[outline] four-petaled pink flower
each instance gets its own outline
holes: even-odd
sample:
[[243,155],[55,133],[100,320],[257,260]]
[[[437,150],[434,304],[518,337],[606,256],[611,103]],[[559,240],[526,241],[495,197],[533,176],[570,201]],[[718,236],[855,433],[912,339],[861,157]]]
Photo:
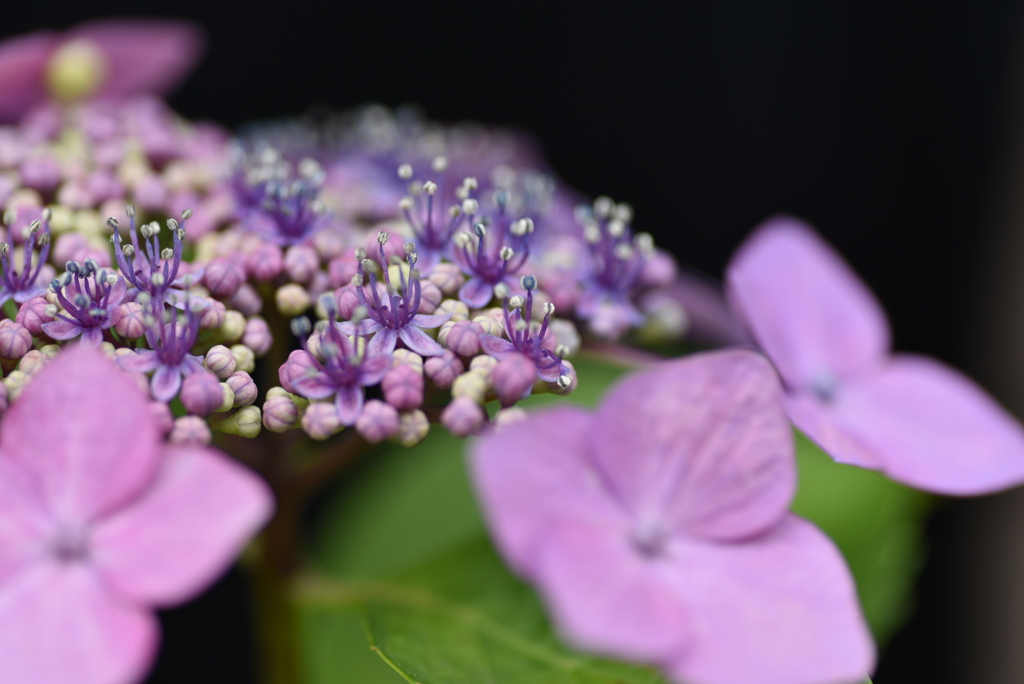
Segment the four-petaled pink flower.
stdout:
[[751,351],[735,350],[703,354],[665,363],[625,379],[611,390],[595,413],[568,406],[547,410],[493,432],[475,445],[471,462],[476,488],[496,542],[514,570],[538,586],[558,628],[567,639],[584,648],[659,665],[676,681],[694,684],[814,684],[862,680],[874,664],[873,644],[860,614],[853,582],[838,551],[815,526],[787,512],[796,480],[792,433],[781,404],[777,376],[766,359]]
[[837,461],[882,471],[892,478],[921,489],[952,495],[982,494],[1024,482],[1024,428],[968,378],[933,359],[912,355],[890,353],[890,334],[884,312],[875,298],[839,256],[807,226],[797,220],[784,217],[767,221],[739,248],[726,273],[729,296],[758,344],[775,365],[786,387],[785,407],[793,422]]
[[29,384],[4,417],[0,438],[0,651],[3,655],[0,679],[4,684],[115,684],[141,680],[155,655],[160,631],[152,608],[178,604],[198,594],[228,566],[249,538],[269,519],[273,506],[271,493],[259,478],[219,452],[206,447],[171,447],[162,442],[147,399],[135,385],[97,350],[79,345],[67,348]]
[[93,91],[81,94],[113,98],[146,93],[165,93],[175,86],[194,67],[203,50],[202,33],[198,27],[187,22],[123,19],[91,22],[74,27],[65,32],[42,31],[8,39],[0,43],[0,120],[13,121],[29,110],[50,100],[54,84],[46,82],[53,77],[54,60],[62,57],[70,63],[77,61],[79,65],[89,62],[95,71]]

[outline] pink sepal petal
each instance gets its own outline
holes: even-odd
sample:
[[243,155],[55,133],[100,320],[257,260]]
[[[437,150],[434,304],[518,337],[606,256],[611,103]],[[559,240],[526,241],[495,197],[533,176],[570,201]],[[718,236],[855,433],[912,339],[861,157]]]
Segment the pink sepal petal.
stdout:
[[733,544],[713,544],[679,541],[672,550],[672,577],[675,589],[688,608],[697,638],[669,664],[669,671],[678,681],[747,684],[815,684],[863,681],[874,668],[875,648],[862,617],[855,587],[843,558],[828,538],[810,523],[788,514],[777,527],[761,536]]
[[391,368],[392,360],[390,355],[379,355],[377,356],[368,356],[364,358],[360,366],[360,383],[364,386],[371,386],[379,383]]
[[877,361],[888,352],[890,345],[889,327],[884,312],[868,288],[833,249],[802,221],[788,217],[778,217],[765,222],[743,243],[731,260],[726,276],[729,297],[759,345],[773,362],[788,386],[795,388],[813,387],[818,382],[834,380]]
[[593,417],[580,408],[562,406],[531,415],[529,421],[504,426],[473,444],[470,461],[471,471],[482,507],[498,546],[515,570],[525,576],[532,576],[539,559],[538,545],[547,533],[553,520],[587,520],[618,527],[625,518],[625,511],[614,505],[598,473],[588,459],[586,434],[592,429]]
[[796,413],[793,420],[830,454],[849,460],[849,453],[836,438],[858,445],[875,458],[879,468],[893,479],[927,491],[953,495],[976,495],[1010,487],[1024,482],[1024,428],[969,378],[933,359],[909,355],[898,355],[881,371],[843,386],[832,404],[820,408],[830,421],[830,432],[819,431],[815,434],[803,424],[803,415]]
[[419,328],[424,328],[429,329],[436,328],[451,319],[451,314],[434,314],[430,315],[424,314],[417,314],[410,320],[410,325]]
[[0,653],[4,654],[0,677],[0,684],[105,684],[141,681],[155,656],[159,639],[159,628],[156,618],[150,612],[114,598],[87,563],[38,563],[4,585],[0,593]]
[[132,505],[98,524],[93,535],[93,560],[105,579],[122,595],[133,601],[160,606],[175,605],[191,598],[213,581],[233,561],[244,545],[268,520],[274,507],[273,497],[265,483],[244,467],[213,450],[200,448],[169,448],[151,489]]
[[0,586],[31,562],[40,560],[48,553],[47,544],[56,529],[51,515],[46,511],[32,480],[28,475],[0,453]]
[[[133,383],[99,351],[82,345],[65,349],[28,384],[19,399],[7,410],[0,435],[0,452],[33,476],[48,510],[65,523],[84,523],[130,500],[148,485],[159,460],[159,436],[146,398]],[[74,411],[74,417],[60,419],[61,406]]]
[[117,362],[123,369],[134,372],[145,373],[153,370],[159,365],[159,359],[155,351],[151,350],[136,350],[134,354],[121,356],[117,357]]
[[723,539],[743,538],[769,528],[787,509],[795,491],[796,475],[792,431],[781,402],[781,390],[776,373],[766,358],[750,350],[735,349],[688,356],[627,377],[608,392],[599,409],[588,437],[597,463],[615,486],[615,493],[637,520],[674,527],[677,532]]
[[106,96],[120,96],[138,93],[166,93],[175,87],[196,65],[204,50],[203,32],[198,25],[188,22],[163,20],[154,21],[132,19],[98,21],[81,25],[68,32],[68,38],[85,38],[95,41],[101,48],[107,60],[108,71],[98,94]]
[[481,346],[484,352],[493,357],[500,359],[517,350],[511,341],[489,334],[484,334],[480,336]]
[[45,70],[50,57],[61,41],[57,34],[50,32],[38,32],[4,40],[0,45],[0,121],[14,121],[31,108],[47,98],[45,86]]
[[648,560],[629,547],[629,536],[624,524],[618,528],[605,526],[598,527],[566,522],[550,530],[541,546],[537,573],[543,595],[559,630],[566,639],[584,649],[631,660],[654,663],[663,661],[672,654],[686,652],[694,631],[687,606],[667,575],[671,568],[664,562]]

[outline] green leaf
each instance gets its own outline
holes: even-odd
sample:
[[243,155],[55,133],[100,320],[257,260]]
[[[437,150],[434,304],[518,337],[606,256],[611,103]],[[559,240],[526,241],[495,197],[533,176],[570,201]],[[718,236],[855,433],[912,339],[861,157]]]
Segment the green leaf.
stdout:
[[[321,580],[303,585],[299,610],[304,666],[310,684],[349,681],[365,684],[401,684],[404,675],[424,684],[470,682],[596,682],[620,666],[629,678],[621,682],[657,682],[649,671],[599,661],[567,651],[552,637],[533,592],[510,576],[484,541],[485,529],[463,466],[465,442],[436,427],[425,441],[410,450],[393,444],[380,447],[327,496],[316,514],[309,562]],[[835,540],[851,566],[868,620],[881,644],[910,612],[912,584],[922,561],[921,529],[930,507],[930,497],[891,482],[878,473],[836,464],[801,435],[796,435],[800,486],[793,509],[814,522]],[[591,406],[625,369],[593,358],[581,358],[575,363],[581,379],[579,391],[567,398],[544,395],[528,399],[526,406],[569,401]],[[505,669],[532,673],[533,678],[513,679]],[[376,654],[368,648],[365,630],[369,632]],[[572,662],[568,670],[550,664]],[[393,671],[381,657],[398,668]]]
[[387,581],[353,581],[311,580],[299,586],[300,600],[313,603],[322,610],[328,606],[344,610],[362,606],[371,647],[407,681],[425,684],[479,684],[492,682],[506,684],[663,684],[664,680],[651,669],[578,654],[564,647],[552,632],[543,609],[532,590],[510,574],[485,537],[481,537]]

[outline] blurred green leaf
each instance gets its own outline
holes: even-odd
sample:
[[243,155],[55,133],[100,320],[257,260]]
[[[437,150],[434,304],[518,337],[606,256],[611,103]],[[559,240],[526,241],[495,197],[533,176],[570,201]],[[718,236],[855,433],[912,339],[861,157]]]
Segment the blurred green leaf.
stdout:
[[[424,684],[470,682],[590,682],[617,681],[600,678],[622,667],[621,682],[659,682],[650,671],[599,661],[564,650],[551,634],[534,593],[509,574],[484,541],[486,533],[464,468],[464,442],[435,427],[428,438],[411,450],[393,444],[380,447],[331,492],[316,518],[310,552],[311,565],[323,581],[305,586],[299,606],[307,680],[312,684],[352,680],[364,684],[401,684],[404,678]],[[800,434],[797,439],[800,486],[793,509],[828,532],[846,556],[856,580],[868,620],[881,644],[909,614],[912,585],[923,558],[921,529],[929,508],[930,497],[893,483],[874,472],[836,464]],[[581,380],[579,390],[569,397],[535,396],[524,402],[525,407],[568,401],[591,406],[626,368],[583,356],[575,362]],[[367,646],[366,631],[378,653],[397,668],[393,671]],[[532,673],[531,678],[511,679],[516,668]],[[569,671],[575,672],[576,680],[564,678]]]

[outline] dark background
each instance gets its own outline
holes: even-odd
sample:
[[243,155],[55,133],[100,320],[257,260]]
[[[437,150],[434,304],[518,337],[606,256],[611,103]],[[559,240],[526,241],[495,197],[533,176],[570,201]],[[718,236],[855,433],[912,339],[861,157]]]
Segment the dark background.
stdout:
[[[44,26],[65,27],[89,18],[123,14],[191,17],[207,28],[210,45],[205,63],[171,101],[186,116],[215,119],[229,125],[301,112],[316,102],[343,108],[375,100],[394,105],[417,101],[433,119],[508,124],[532,131],[544,142],[550,161],[566,181],[590,195],[607,194],[635,205],[637,229],[649,231],[685,264],[718,276],[739,240],[757,223],[779,210],[801,215],[816,225],[875,289],[891,316],[897,348],[926,352],[971,371],[971,330],[994,194],[1006,164],[1003,145],[1013,124],[1008,114],[1022,16],[1008,0],[979,3],[923,2],[687,2],[655,12],[629,2],[613,9],[579,2],[573,12],[552,5],[482,4],[459,11],[440,3],[419,3],[415,10],[395,3],[247,4],[229,12],[220,4],[182,0],[174,3],[91,2],[65,6],[57,16],[42,2],[5,7],[1,33],[16,34]],[[969,534],[978,503],[958,502],[944,506],[929,527],[931,561],[919,584],[921,610],[883,657],[876,684],[973,681],[961,651],[963,599],[957,594],[966,563],[957,541]],[[194,604],[165,614],[166,644],[152,682],[241,682],[251,654],[240,612],[246,589],[235,573]]]

